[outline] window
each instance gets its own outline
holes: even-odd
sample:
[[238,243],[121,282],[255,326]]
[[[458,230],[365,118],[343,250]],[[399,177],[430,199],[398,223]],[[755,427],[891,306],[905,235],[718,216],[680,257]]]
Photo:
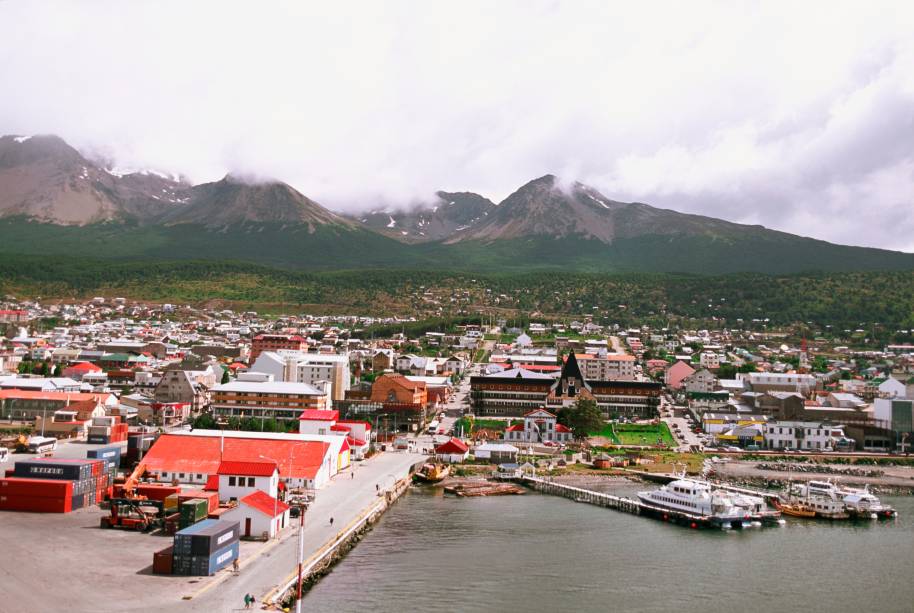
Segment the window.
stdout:
[[255,487],[255,478],[253,477],[248,477],[247,482],[248,487]]
[[180,473],[179,476],[180,479],[184,479],[185,477],[185,473]]
[[231,486],[235,486],[236,484],[236,479],[234,476],[230,476],[228,479],[228,485]]

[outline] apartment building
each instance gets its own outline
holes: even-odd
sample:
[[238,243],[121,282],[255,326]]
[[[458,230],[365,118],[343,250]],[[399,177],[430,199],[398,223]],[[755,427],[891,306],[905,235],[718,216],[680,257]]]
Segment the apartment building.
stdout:
[[349,354],[322,354],[291,350],[263,351],[252,365],[251,371],[272,374],[276,381],[304,383],[317,387],[322,382],[329,382],[332,401],[344,401],[346,392],[350,389],[351,377]]
[[252,417],[256,419],[298,420],[303,411],[311,409],[320,410],[327,409],[329,405],[329,395],[327,390],[303,383],[276,381],[268,374],[251,372],[240,375],[236,381],[215,386],[212,390],[212,407],[214,415],[221,418],[238,417]]

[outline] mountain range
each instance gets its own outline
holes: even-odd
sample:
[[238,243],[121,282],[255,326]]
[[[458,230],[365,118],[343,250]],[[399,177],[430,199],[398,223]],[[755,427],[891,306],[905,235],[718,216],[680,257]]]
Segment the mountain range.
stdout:
[[56,136],[0,136],[0,253],[63,255],[123,258],[232,259],[303,269],[437,268],[492,272],[540,269],[714,273],[744,272],[791,273],[803,271],[914,270],[914,254],[839,245],[764,228],[653,207],[647,204],[618,202],[581,183],[563,184],[550,174],[528,182],[498,204],[472,192],[438,192],[432,204],[400,210],[372,209],[351,216],[333,212],[283,182],[255,180],[229,175],[216,182],[194,185],[182,178],[149,171],[125,173],[88,158]]

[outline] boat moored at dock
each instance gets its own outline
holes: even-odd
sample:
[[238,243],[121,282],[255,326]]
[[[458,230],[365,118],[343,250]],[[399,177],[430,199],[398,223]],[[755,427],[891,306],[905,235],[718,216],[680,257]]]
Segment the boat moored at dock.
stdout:
[[722,528],[739,528],[759,525],[763,522],[776,519],[780,514],[776,511],[768,511],[763,498],[713,488],[709,482],[689,478],[681,477],[656,490],[639,492],[638,497],[644,505],[650,508],[684,514]]

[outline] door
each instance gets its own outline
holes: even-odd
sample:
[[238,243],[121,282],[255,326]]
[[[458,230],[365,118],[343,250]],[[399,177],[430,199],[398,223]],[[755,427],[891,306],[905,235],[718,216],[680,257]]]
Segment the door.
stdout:
[[250,517],[249,517],[245,519],[245,529],[244,536],[246,537],[250,537],[251,533],[251,525],[252,521]]

